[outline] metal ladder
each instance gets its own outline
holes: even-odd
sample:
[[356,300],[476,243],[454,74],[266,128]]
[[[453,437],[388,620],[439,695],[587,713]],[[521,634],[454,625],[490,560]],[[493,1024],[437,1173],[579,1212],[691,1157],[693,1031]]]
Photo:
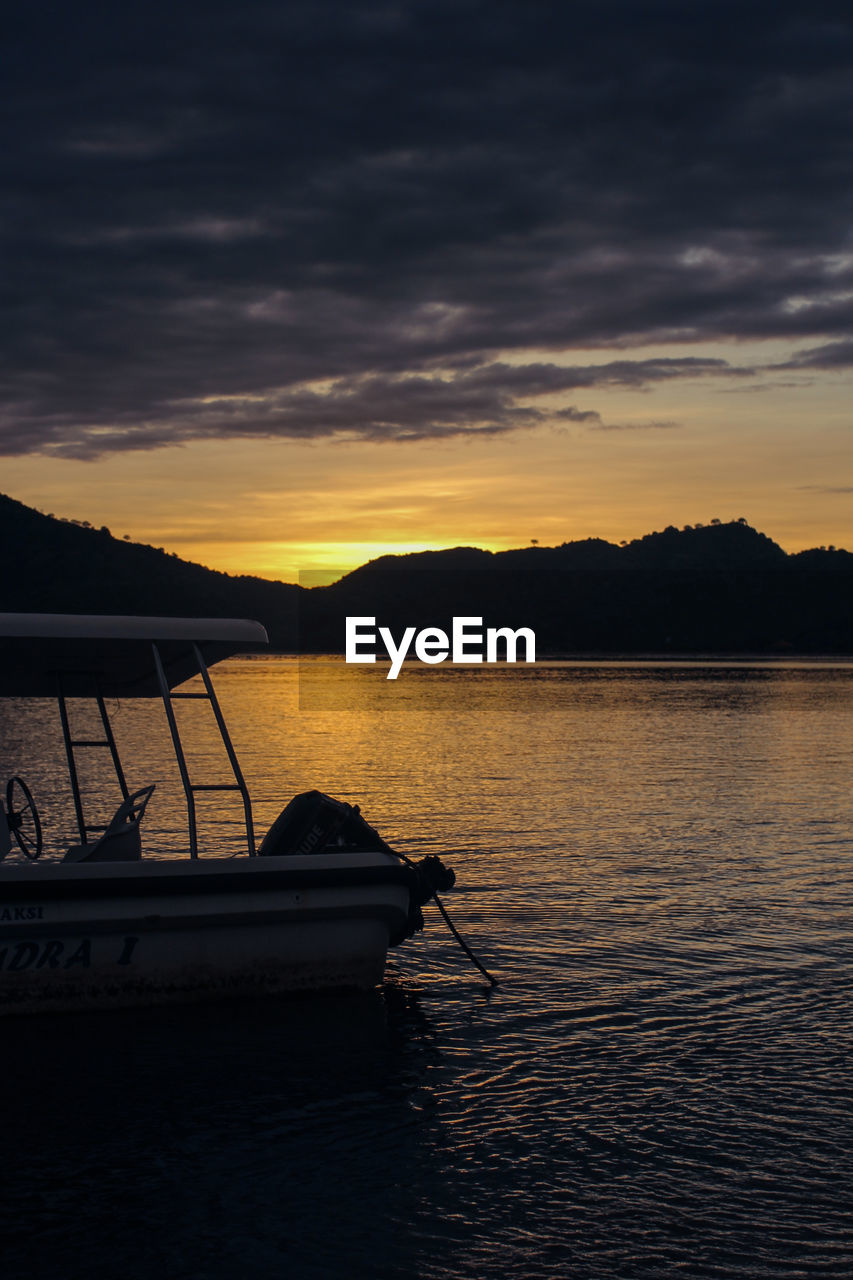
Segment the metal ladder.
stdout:
[[57,677],[57,696],[77,822],[82,845],[89,844],[89,834],[102,833],[107,829],[107,824],[93,824],[85,822],[75,751],[82,749],[108,749],[123,798],[126,802],[130,796],[102,693],[96,679],[93,674],[94,695],[104,733],[104,738],[73,738],[71,729],[66,698],[61,673]]
[[[170,690],[159,648],[155,642],[152,647],[155,668],[186,799],[191,858],[198,859],[198,840],[195,796],[197,792],[215,792],[238,791],[242,798],[249,856],[256,855],[251,800],[202,654],[196,642],[192,647],[196,663],[205,687],[205,692],[178,692]],[[227,754],[234,778],[232,783],[193,783],[190,778],[173,705],[175,700],[203,700],[208,702],[213,712],[221,738]]]

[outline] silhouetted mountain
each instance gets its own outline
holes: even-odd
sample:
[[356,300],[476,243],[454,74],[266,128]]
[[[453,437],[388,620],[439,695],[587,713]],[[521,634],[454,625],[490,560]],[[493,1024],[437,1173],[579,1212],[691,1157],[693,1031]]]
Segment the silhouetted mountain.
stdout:
[[481,616],[484,627],[530,627],[536,632],[538,653],[755,653],[853,653],[853,554],[825,547],[790,555],[743,520],[655,532],[618,547],[598,538],[496,553],[470,547],[381,558],[360,567],[335,584],[310,590],[245,576],[235,577],[183,561],[160,549],[115,539],[108,531],[55,519],[0,495],[0,533],[5,565],[2,610],[256,617],[266,625],[275,649],[342,652],[346,616],[371,616],[399,637],[406,626],[450,628],[453,616]]
[[688,527],[680,531],[672,525],[662,531],[649,534],[628,544],[622,552],[626,566],[673,570],[685,569],[705,572],[715,570],[741,570],[747,568],[773,568],[784,564],[787,559],[785,552],[767,536],[756,531],[744,521],[718,523]]
[[595,539],[495,553],[469,548],[382,558],[364,566],[304,602],[302,635],[304,648],[340,650],[346,615],[374,616],[398,637],[405,626],[450,628],[452,616],[482,616],[484,626],[530,627],[536,632],[538,653],[853,653],[853,554],[822,548],[789,557],[776,543],[741,520],[677,529],[672,526],[621,546]]
[[5,568],[0,596],[0,609],[5,611],[128,614],[213,617],[246,616],[264,621],[275,647],[294,648],[296,641],[296,616],[300,587],[244,576],[234,577],[185,561],[161,549],[114,538],[107,528],[98,529],[45,515],[0,494],[0,540]]

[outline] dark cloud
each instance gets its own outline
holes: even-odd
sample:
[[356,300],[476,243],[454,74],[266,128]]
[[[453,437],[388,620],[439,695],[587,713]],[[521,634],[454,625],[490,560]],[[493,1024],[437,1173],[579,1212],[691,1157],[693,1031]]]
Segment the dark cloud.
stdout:
[[667,420],[650,420],[652,421],[625,423],[621,424],[615,423],[599,423],[596,429],[604,431],[634,431],[678,429],[683,425],[677,421]]
[[779,369],[796,370],[821,370],[844,369],[853,366],[853,340],[832,342],[815,348],[808,348],[798,353],[791,359],[774,367]]
[[[51,13],[20,8],[5,35],[4,94],[12,127],[4,141],[2,368],[0,372],[0,439],[5,453],[40,450],[81,456],[223,434],[404,440],[526,428],[557,414],[597,415],[596,407],[543,403],[541,398],[611,385],[645,386],[676,377],[748,374],[697,356],[651,363],[625,354],[636,344],[780,336],[819,344],[784,368],[841,368],[853,320],[850,147],[853,29],[848,6],[833,4],[584,0],[568,5],[469,0],[362,4],[356,0],[100,6],[83,1]],[[612,347],[609,365],[509,364],[510,352],[573,350]]]
[[[22,404],[8,430],[7,453],[24,453],[34,448],[30,433],[37,436],[42,453],[89,460],[107,452],[153,448],[207,437],[330,438],[396,442],[498,434],[551,422],[571,422],[620,431],[631,425],[604,424],[598,411],[561,403],[564,391],[611,386],[642,388],[659,381],[700,376],[748,376],[754,371],[730,367],[724,360],[687,357],[614,362],[585,366],[492,363],[438,374],[373,374],[336,379],[317,390],[310,386],[149,402],[145,422],[117,405],[111,410],[45,415]],[[640,426],[669,426],[673,423],[645,423]]]
[[803,491],[815,492],[826,495],[848,495],[853,494],[853,486],[837,486],[813,484],[796,486],[798,490]]

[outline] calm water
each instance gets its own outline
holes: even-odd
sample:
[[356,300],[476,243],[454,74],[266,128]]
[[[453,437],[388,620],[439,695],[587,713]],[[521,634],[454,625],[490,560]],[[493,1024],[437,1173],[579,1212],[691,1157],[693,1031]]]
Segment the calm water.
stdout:
[[[490,993],[429,907],[426,934],[390,955],[385,987],[368,996],[6,1022],[2,1030],[2,1272],[11,1277],[366,1277],[487,1278],[840,1277],[853,1276],[851,1073],[851,926],[853,843],[853,667],[825,664],[779,666],[541,665],[532,670],[406,670],[393,693],[378,695],[380,672],[315,663],[300,704],[296,665],[274,659],[228,663],[215,680],[253,794],[261,833],[292,794],[314,786],[358,804],[389,841],[411,853],[442,852],[460,880],[445,900],[458,926],[502,984]],[[55,711],[48,703],[5,707],[0,777],[20,768],[42,804],[49,847],[72,843]],[[143,826],[148,850],[166,852],[180,841],[183,806],[157,707],[119,706],[114,722],[133,786],[158,783]],[[238,849],[237,816],[211,811],[202,834]],[[207,733],[195,767],[225,776]]]

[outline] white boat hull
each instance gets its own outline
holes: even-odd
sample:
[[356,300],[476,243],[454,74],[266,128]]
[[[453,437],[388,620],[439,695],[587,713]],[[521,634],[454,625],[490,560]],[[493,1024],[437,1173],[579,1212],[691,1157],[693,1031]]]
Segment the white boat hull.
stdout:
[[101,864],[6,866],[0,876],[0,1014],[159,1003],[254,992],[263,993],[373,986],[381,981],[388,947],[407,935],[410,897],[407,869],[382,853],[347,853],[295,857]]

